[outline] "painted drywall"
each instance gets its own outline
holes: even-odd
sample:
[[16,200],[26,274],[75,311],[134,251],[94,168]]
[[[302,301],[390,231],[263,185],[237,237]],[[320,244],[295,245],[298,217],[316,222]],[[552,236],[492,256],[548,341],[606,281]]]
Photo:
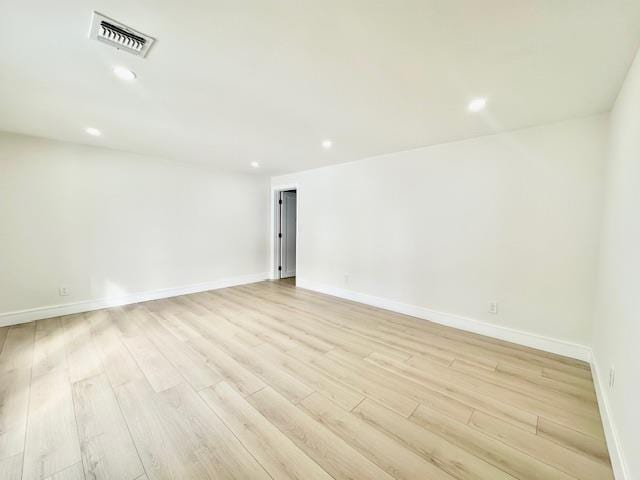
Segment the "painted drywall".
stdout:
[[[169,161],[111,150],[2,133],[0,138],[0,313],[99,299],[121,297],[137,293],[218,281],[234,277],[258,274],[266,271],[269,179],[263,176],[223,173],[201,165]],[[58,286],[68,287],[69,296],[59,297]]]
[[[617,443],[615,447],[620,454],[618,472],[625,471],[626,476],[617,478],[635,479],[640,477],[640,459],[637,454],[640,450],[640,357],[639,353],[640,341],[640,52],[629,72],[610,117],[610,131],[607,164],[602,241],[593,347],[594,360],[602,386],[601,408],[606,407],[613,433],[607,439],[610,444]],[[610,367],[615,367],[615,381],[612,390],[608,386]]]
[[[340,165],[272,178],[272,187],[298,185],[298,278],[300,284],[326,287],[325,291],[344,290],[402,303],[582,345],[589,345],[591,340],[602,194],[602,181],[607,115],[598,116],[398,153]],[[491,301],[498,301],[498,315],[488,313]]]

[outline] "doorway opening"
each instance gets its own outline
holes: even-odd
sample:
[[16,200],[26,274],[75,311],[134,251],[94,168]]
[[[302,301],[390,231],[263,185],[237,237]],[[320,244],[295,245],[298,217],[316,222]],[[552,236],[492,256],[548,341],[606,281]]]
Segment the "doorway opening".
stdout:
[[288,188],[275,191],[275,236],[274,240],[275,252],[274,278],[288,284],[295,285],[297,261],[297,189],[293,188]]

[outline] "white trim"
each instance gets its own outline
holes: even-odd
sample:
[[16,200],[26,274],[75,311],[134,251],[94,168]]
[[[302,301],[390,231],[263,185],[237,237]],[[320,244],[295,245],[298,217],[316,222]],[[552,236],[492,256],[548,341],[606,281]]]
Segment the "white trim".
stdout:
[[534,348],[588,362],[591,356],[591,349],[586,346],[511,328],[493,324],[470,318],[464,317],[449,313],[437,311],[422,307],[362,293],[319,284],[298,277],[296,283],[298,287],[307,289],[366,304],[441,324]]
[[631,476],[624,458],[621,447],[607,395],[608,385],[602,383],[606,376],[601,376],[597,361],[594,354],[592,354],[591,362],[591,366],[593,381],[595,387],[598,405],[604,429],[606,441],[614,474],[615,480],[631,480]]
[[128,294],[123,296],[117,297],[83,301],[72,303],[41,307],[5,313],[0,313],[0,327],[18,324],[47,318],[84,312],[110,307],[130,304],[212,290],[263,281],[269,277],[268,273],[260,273],[234,277],[196,284]]

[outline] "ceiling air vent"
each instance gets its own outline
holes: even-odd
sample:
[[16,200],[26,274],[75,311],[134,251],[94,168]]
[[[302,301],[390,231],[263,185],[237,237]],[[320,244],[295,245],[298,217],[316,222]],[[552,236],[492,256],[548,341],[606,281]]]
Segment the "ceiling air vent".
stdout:
[[93,13],[89,37],[141,57],[145,57],[149,50],[155,39],[131,28],[123,24],[94,11]]

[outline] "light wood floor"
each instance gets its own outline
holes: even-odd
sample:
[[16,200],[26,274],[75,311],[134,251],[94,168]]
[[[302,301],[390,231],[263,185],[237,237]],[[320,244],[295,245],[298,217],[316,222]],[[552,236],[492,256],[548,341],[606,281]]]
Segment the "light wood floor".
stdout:
[[0,329],[0,479],[243,479],[435,479],[539,479],[612,479],[611,471],[589,368],[584,363],[296,288],[288,282],[262,283],[46,320]]

